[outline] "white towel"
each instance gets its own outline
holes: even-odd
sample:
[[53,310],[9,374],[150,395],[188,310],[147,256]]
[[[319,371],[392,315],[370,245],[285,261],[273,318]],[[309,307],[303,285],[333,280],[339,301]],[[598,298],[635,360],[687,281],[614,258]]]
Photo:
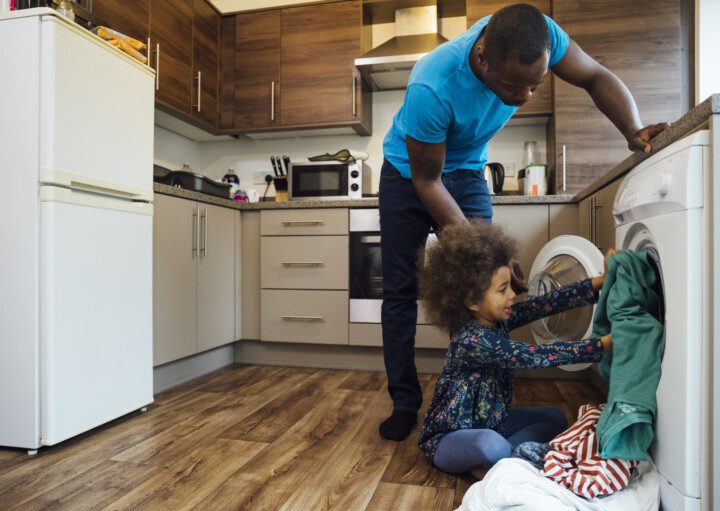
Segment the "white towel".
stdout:
[[637,466],[638,472],[625,489],[602,499],[584,499],[542,475],[540,471],[524,460],[513,458],[508,458],[499,461],[488,471],[483,480],[472,485],[465,494],[461,505],[457,511],[549,511],[657,511],[659,507],[659,477],[652,462],[642,462]]

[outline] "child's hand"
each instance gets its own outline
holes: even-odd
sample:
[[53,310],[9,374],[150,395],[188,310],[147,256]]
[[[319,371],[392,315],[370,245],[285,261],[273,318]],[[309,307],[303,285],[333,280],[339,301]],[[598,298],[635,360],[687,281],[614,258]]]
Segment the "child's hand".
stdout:
[[612,342],[612,338],[611,334],[607,334],[607,335],[601,337],[601,344],[602,342],[604,352],[606,352],[611,351],[613,347]]
[[604,269],[603,274],[599,276],[592,279],[592,286],[594,291],[597,292],[601,289],[603,285],[605,280],[605,276],[607,272],[609,259],[616,255],[618,252],[613,246],[607,250],[604,261]]

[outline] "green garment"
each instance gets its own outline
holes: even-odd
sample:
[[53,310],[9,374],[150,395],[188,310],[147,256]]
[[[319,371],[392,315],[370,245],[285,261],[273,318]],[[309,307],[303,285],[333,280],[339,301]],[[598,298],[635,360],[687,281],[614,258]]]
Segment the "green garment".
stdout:
[[647,451],[654,437],[654,421],[657,408],[656,392],[660,377],[663,348],[663,325],[656,319],[658,307],[658,297],[655,291],[657,276],[645,252],[623,251],[610,259],[606,276],[594,316],[593,336],[600,336],[612,333],[613,351],[604,354],[599,366],[601,376],[609,385],[608,401],[597,424],[598,453],[603,459],[615,458],[631,460],[647,460]]

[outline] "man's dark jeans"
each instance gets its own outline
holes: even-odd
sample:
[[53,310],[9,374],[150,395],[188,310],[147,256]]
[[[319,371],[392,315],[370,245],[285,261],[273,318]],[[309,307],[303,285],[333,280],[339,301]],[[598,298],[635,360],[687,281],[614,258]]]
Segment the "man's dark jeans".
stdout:
[[[419,198],[411,180],[404,177],[386,160],[381,170],[379,198],[383,284],[382,324],[384,359],[388,381],[388,390],[393,402],[394,410],[417,412],[423,402],[414,361],[414,351],[417,315],[417,270],[416,265],[418,250],[424,246],[431,228],[437,230],[437,225]],[[480,217],[488,221],[492,221],[492,210],[490,194],[482,172],[470,170],[459,170],[441,175],[444,185],[467,217]]]

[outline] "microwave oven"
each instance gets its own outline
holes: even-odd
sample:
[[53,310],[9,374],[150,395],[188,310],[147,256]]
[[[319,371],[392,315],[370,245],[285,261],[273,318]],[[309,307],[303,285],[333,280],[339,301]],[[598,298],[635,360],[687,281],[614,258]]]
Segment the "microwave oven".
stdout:
[[288,200],[321,200],[358,199],[370,192],[370,174],[361,161],[350,162],[332,161],[322,161],[318,162],[296,162],[290,163],[288,171]]

